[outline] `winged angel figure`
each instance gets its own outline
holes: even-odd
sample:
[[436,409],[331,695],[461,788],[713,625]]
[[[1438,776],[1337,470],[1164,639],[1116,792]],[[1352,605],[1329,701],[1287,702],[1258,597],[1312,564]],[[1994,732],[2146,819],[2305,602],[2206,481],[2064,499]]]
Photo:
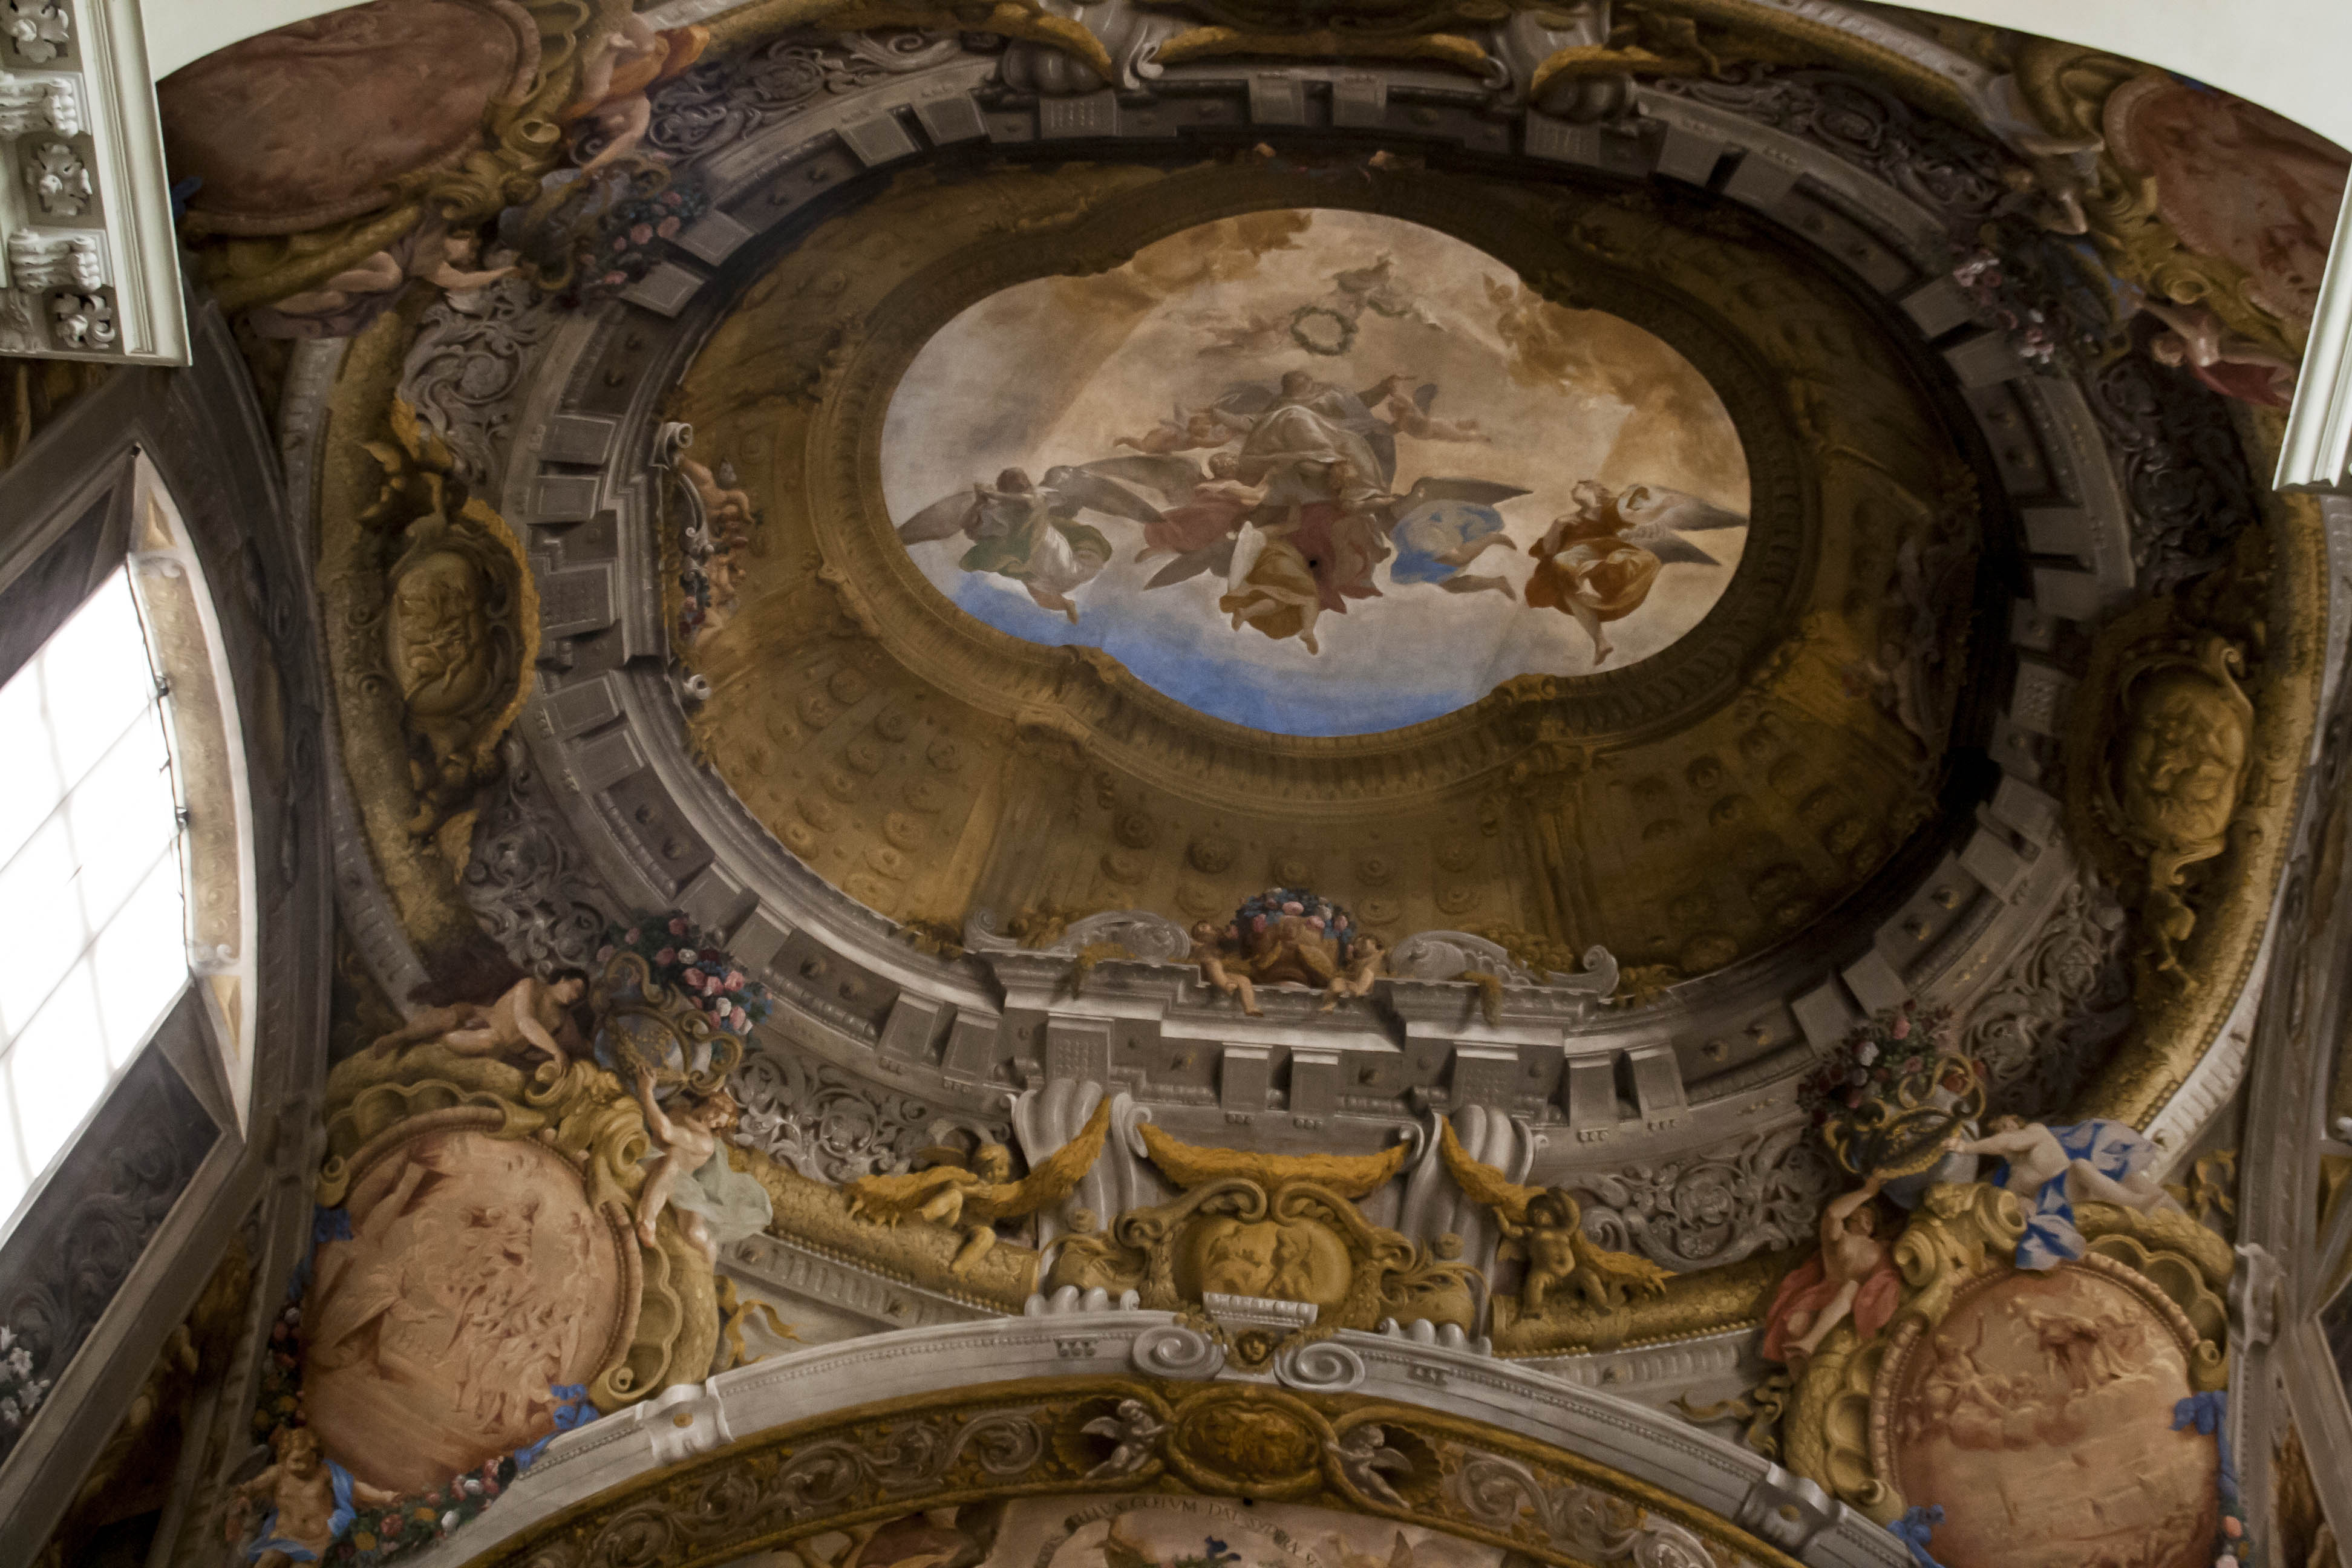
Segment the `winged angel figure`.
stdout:
[[1663,1268],[1641,1258],[1600,1247],[1580,1231],[1580,1207],[1564,1189],[1522,1186],[1508,1181],[1500,1171],[1473,1159],[1462,1146],[1449,1121],[1441,1120],[1440,1152],[1448,1170],[1465,1194],[1491,1211],[1509,1247],[1517,1248],[1526,1260],[1519,1303],[1522,1317],[1539,1316],[1555,1289],[1571,1287],[1597,1309],[1621,1306],[1629,1291],[1662,1294],[1668,1276]]
[[1666,487],[1641,484],[1615,492],[1587,479],[1571,491],[1576,510],[1556,519],[1543,538],[1528,547],[1538,563],[1526,587],[1526,602],[1531,607],[1550,607],[1577,619],[1593,641],[1596,666],[1614,652],[1603,627],[1630,615],[1643,606],[1664,567],[1676,563],[1720,565],[1720,560],[1683,535],[1747,526],[1748,517]]
[[1078,1133],[1017,1182],[1012,1179],[1012,1156],[1002,1144],[982,1144],[970,1158],[970,1164],[941,1163],[919,1172],[864,1176],[845,1186],[851,1217],[893,1227],[911,1218],[962,1234],[963,1241],[950,1267],[958,1277],[969,1274],[996,1244],[995,1222],[1025,1216],[1066,1198],[1100,1155],[1109,1125],[1110,1100],[1106,1096]]
[[1075,625],[1079,616],[1073,595],[1108,564],[1114,551],[1104,533],[1077,518],[1086,510],[1151,525],[1161,521],[1160,510],[1103,470],[1122,463],[1145,459],[1109,459],[1104,463],[1048,468],[1040,484],[1020,467],[1003,468],[993,486],[979,483],[923,508],[898,528],[900,538],[908,546],[962,534],[973,542],[958,563],[961,570],[1000,575],[1019,583],[1040,607],[1063,613]]

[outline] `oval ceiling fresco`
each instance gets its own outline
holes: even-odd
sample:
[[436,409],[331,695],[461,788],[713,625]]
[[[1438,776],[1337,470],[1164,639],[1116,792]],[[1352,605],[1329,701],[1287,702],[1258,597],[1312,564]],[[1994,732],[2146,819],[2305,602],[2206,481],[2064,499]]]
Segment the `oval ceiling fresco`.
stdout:
[[1288,208],[1207,222],[1153,243],[1108,272],[1025,281],[973,303],[923,345],[893,393],[881,440],[883,490],[900,540],[927,578],[970,616],[1031,643],[1100,647],[1159,690],[1217,719],[1305,737],[1376,732],[1445,715],[1519,674],[1577,676],[1641,662],[1697,626],[1734,577],[1748,534],[1748,468],[1726,405],[1690,362],[1653,333],[1612,314],[1555,305],[1493,257],[1440,231],[1379,214]]

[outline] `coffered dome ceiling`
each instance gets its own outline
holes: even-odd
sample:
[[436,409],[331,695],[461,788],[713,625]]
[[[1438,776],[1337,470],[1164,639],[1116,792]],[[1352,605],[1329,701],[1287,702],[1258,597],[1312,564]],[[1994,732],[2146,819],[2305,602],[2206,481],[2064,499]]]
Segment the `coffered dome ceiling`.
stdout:
[[697,746],[759,823],[826,880],[887,917],[961,924],[969,910],[1141,908],[1218,921],[1267,884],[1313,888],[1393,942],[1418,930],[1486,927],[1696,977],[1766,949],[1837,906],[1937,815],[1954,738],[1980,753],[1990,713],[1960,690],[2001,679],[2001,643],[1970,637],[1987,501],[1979,442],[1918,348],[1819,265],[1709,202],[1668,203],[1409,167],[1291,166],[1250,156],[1235,162],[975,169],[903,178],[765,267],[718,323],[668,405],[762,506],[755,554],[679,641],[713,695],[691,721]]

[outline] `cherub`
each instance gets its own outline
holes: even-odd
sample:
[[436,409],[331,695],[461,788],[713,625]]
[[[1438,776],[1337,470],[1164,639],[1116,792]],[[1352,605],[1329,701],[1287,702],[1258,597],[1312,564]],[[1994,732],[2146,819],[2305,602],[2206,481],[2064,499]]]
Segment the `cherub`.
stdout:
[[380,1056],[404,1046],[432,1040],[458,1054],[467,1056],[504,1056],[536,1049],[550,1058],[555,1077],[564,1073],[572,1053],[584,1048],[568,1011],[587,992],[587,977],[578,970],[561,970],[546,982],[526,975],[489,1005],[463,1002],[425,1011],[401,1027],[376,1039],[370,1049]]
[[[720,1136],[736,1126],[740,1108],[724,1089],[684,1090],[680,1097],[687,1103],[673,1115],[666,1112],[654,1098],[652,1072],[640,1065],[636,1073],[637,1096],[658,1153],[639,1194],[636,1210],[637,1237],[647,1248],[656,1246],[656,1222],[666,1206],[677,1212],[680,1232],[715,1266],[719,1245],[763,1228],[770,1215],[764,1188],[753,1198],[739,1191],[746,1182],[756,1190],[757,1181],[732,1171],[720,1150]],[[707,1220],[717,1222],[720,1236]]]
[[1463,1193],[1490,1210],[1507,1242],[1520,1249],[1527,1265],[1518,1304],[1523,1317],[1539,1316],[1556,1287],[1571,1286],[1596,1309],[1620,1306],[1630,1292],[1664,1294],[1667,1272],[1645,1259],[1602,1248],[1581,1233],[1580,1206],[1567,1191],[1523,1186],[1509,1182],[1500,1171],[1470,1158],[1448,1121],[1440,1120],[1440,1154]]
[[1368,994],[1385,963],[1388,952],[1377,938],[1366,933],[1358,935],[1349,946],[1349,956],[1345,968],[1328,982],[1318,1013],[1331,1013],[1343,997],[1360,998]]
[[2284,408],[2291,404],[2297,374],[2295,363],[2229,329],[2210,307],[2143,299],[2140,309],[2166,327],[2149,342],[2148,352],[2160,364],[2186,369],[2213,390],[2254,405]]
[[919,1172],[864,1176],[845,1186],[850,1217],[893,1227],[910,1218],[961,1233],[962,1241],[950,1267],[952,1274],[966,1276],[985,1258],[995,1243],[995,1221],[1024,1216],[1066,1198],[1100,1155],[1108,1129],[1111,1100],[1105,1097],[1079,1132],[1018,1182],[1013,1181],[1011,1153],[1000,1144],[982,1144],[971,1157],[973,1169],[947,1163]]
[[321,1562],[331,1545],[350,1529],[360,1503],[377,1508],[398,1500],[395,1494],[358,1480],[344,1468],[324,1456],[313,1433],[305,1426],[279,1426],[270,1436],[275,1462],[235,1490],[226,1534],[232,1543],[242,1534],[252,1500],[266,1494],[273,1506],[247,1557],[259,1568],[291,1568],[291,1563]]
[[567,125],[588,120],[608,141],[581,170],[583,177],[635,152],[651,125],[649,89],[683,73],[698,59],[709,42],[709,30],[698,26],[656,31],[641,17],[634,15],[623,18],[619,30],[604,34],[592,44],[582,68],[579,96],[558,113],[558,122]]
[[1818,1222],[1820,1250],[1783,1280],[1768,1312],[1763,1356],[1800,1368],[1837,1324],[1852,1317],[1858,1335],[1866,1339],[1888,1320],[1899,1298],[1900,1281],[1888,1240],[1880,1234],[1879,1212],[1874,1202],[1885,1179],[1874,1172],[1860,1189],[1826,1204]]
[[1237,432],[1228,426],[1213,405],[1189,410],[1178,405],[1171,418],[1160,421],[1153,429],[1139,437],[1116,437],[1113,447],[1127,447],[1146,454],[1161,455],[1226,445]]
[[289,295],[256,312],[257,330],[266,336],[283,338],[340,337],[353,335],[390,304],[411,279],[421,278],[455,295],[477,290],[519,271],[511,252],[499,247],[481,261],[479,236],[469,230],[451,231],[438,220],[429,220],[387,247],[373,253],[324,280],[318,288]]
[[1225,967],[1225,955],[1221,947],[1222,932],[1212,921],[1197,921],[1190,931],[1192,944],[1188,959],[1198,967],[1204,982],[1224,995],[1238,996],[1245,1015],[1255,1017],[1264,1016],[1255,1000],[1255,985],[1247,976],[1232,974]]

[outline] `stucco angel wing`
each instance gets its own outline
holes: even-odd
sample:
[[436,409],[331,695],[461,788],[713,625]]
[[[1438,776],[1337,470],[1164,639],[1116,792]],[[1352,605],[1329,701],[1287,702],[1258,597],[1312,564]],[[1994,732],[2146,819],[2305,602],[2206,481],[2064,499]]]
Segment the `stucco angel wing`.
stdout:
[[985,1223],[1024,1216],[1066,1198],[1099,1157],[1105,1143],[1111,1114],[1111,1099],[1107,1094],[1076,1135],[1031,1170],[1020,1182],[976,1188],[966,1199],[963,1212],[968,1221]]
[[863,1176],[845,1187],[851,1216],[882,1224],[895,1224],[918,1214],[927,1203],[944,1189],[972,1183],[971,1173],[953,1166],[940,1166],[919,1172]]
[[1159,510],[1118,480],[1080,467],[1060,466],[1046,471],[1043,487],[1055,495],[1062,504],[1055,510],[1088,510],[1148,524],[1161,521]]
[[982,501],[976,491],[966,489],[926,506],[898,526],[898,531],[903,542],[912,544],[964,534],[973,534]]
[[1517,1185],[1508,1181],[1501,1172],[1471,1157],[1460,1143],[1449,1119],[1440,1118],[1440,1152],[1444,1164],[1463,1191],[1477,1203],[1496,1212],[1498,1215],[1515,1225],[1524,1222],[1528,1203],[1545,1189]]

